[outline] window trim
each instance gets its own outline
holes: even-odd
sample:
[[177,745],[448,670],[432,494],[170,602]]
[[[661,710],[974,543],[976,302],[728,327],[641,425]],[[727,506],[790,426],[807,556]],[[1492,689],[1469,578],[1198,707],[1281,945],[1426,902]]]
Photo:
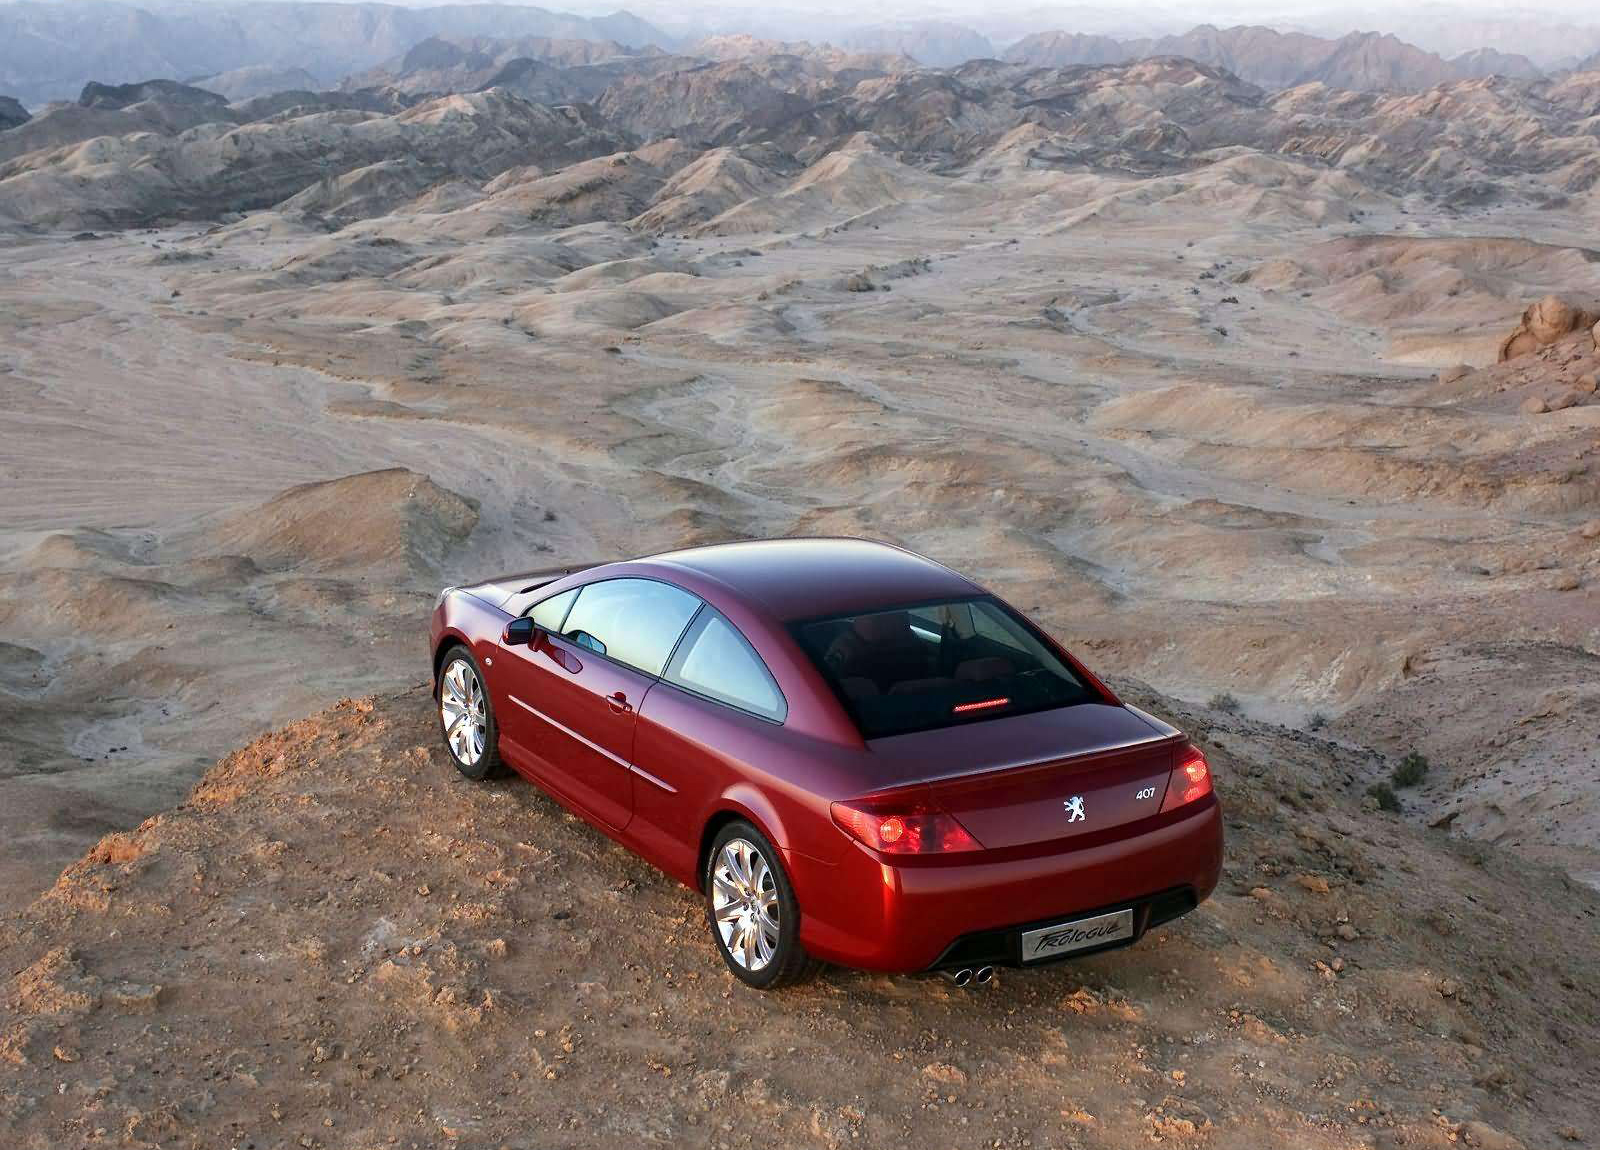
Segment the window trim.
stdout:
[[[582,654],[602,658],[615,665],[651,679],[662,681],[666,667],[670,665],[684,636],[707,603],[699,595],[671,581],[651,576],[631,574],[617,574],[577,585],[557,594],[575,590],[578,592],[562,619],[562,631],[546,633]],[[606,583],[629,580],[662,584],[691,598],[697,603],[670,648],[661,672],[651,672],[603,652],[596,651],[573,641],[563,632],[573,610],[585,589]]]
[[[703,599],[701,607],[690,620],[674,648],[659,677],[662,682],[696,698],[721,706],[758,720],[780,727],[785,724],[790,711],[789,700],[757,647],[733,621]],[[754,658],[782,705],[780,716],[766,715],[725,699],[709,695],[672,676],[680,655],[687,655],[689,649],[683,645],[704,614],[708,621],[713,616],[722,620]]]
[[556,631],[552,632],[544,628],[548,633],[560,636],[566,620],[581,594],[583,588],[590,584],[579,584],[543,598],[531,604],[522,612],[520,617],[532,618],[532,612],[545,603],[569,594],[573,595],[572,601],[568,604]]

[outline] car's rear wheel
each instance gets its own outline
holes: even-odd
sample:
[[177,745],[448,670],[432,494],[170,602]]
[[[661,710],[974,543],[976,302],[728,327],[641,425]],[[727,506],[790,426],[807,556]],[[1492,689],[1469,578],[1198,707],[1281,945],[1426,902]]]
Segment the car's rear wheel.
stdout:
[[810,978],[820,966],[804,950],[798,941],[799,908],[779,855],[768,839],[750,823],[741,820],[729,823],[716,836],[705,860],[704,873],[708,919],[714,940],[729,970],[744,983],[760,989],[772,989]]
[[437,693],[441,728],[447,751],[459,771],[469,779],[482,780],[501,772],[501,764],[497,744],[497,729],[492,708],[481,671],[475,659],[467,648],[458,645],[448,652],[441,664]]

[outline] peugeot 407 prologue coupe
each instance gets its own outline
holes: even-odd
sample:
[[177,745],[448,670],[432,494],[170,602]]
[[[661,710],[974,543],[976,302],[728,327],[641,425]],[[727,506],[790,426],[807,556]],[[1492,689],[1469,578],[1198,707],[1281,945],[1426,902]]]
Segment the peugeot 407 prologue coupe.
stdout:
[[1131,943],[1150,927],[1191,911],[1218,882],[1223,828],[1205,756],[1176,729],[1124,703],[1049,636],[993,594],[940,564],[890,545],[851,539],[780,539],[696,548],[564,574],[514,577],[445,590],[432,616],[431,637],[439,714],[448,751],[463,775],[480,780],[508,765],[636,853],[704,894],[712,939],[734,976],[759,989],[802,979],[822,961],[887,972],[942,971],[958,982],[988,982],[996,966],[1026,966]]

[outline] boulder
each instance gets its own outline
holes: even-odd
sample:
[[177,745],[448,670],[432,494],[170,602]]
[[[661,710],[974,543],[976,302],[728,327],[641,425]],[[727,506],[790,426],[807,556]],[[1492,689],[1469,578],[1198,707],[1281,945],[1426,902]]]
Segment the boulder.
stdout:
[[1531,353],[1581,329],[1593,329],[1600,320],[1600,314],[1583,310],[1554,295],[1549,295],[1531,305],[1524,311],[1521,322],[1501,343],[1498,357],[1501,362]]
[[1520,407],[1521,412],[1527,414],[1538,414],[1548,412],[1550,408],[1546,401],[1540,396],[1531,396],[1523,401]]

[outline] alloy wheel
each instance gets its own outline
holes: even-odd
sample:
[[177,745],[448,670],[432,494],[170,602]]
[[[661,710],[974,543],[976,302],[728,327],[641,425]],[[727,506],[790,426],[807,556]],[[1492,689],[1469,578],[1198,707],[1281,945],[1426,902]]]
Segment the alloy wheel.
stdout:
[[462,764],[469,767],[476,765],[483,755],[485,749],[487,722],[483,689],[475,669],[464,659],[456,659],[449,664],[441,680],[440,699],[441,720],[451,751]]
[[725,948],[735,963],[747,971],[756,972],[768,967],[776,952],[780,937],[778,894],[775,877],[760,849],[744,838],[733,838],[722,847],[712,872],[712,905],[715,924]]

